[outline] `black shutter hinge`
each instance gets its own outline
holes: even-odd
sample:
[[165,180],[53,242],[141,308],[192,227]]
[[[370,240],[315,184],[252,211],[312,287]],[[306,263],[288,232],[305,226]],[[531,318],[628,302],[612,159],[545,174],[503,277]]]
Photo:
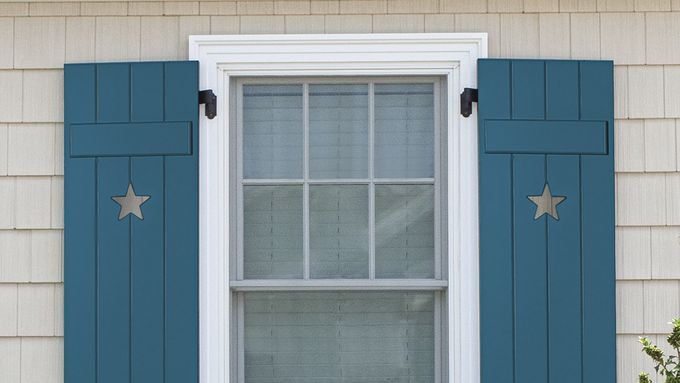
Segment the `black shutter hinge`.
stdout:
[[198,98],[199,104],[205,104],[205,115],[208,119],[212,119],[216,116],[217,112],[217,97],[211,89],[206,89],[208,90],[203,90],[199,91],[199,96]]
[[464,88],[464,90],[461,94],[460,101],[461,105],[460,106],[460,113],[465,117],[469,117],[472,112],[472,102],[478,102],[478,89],[470,88]]

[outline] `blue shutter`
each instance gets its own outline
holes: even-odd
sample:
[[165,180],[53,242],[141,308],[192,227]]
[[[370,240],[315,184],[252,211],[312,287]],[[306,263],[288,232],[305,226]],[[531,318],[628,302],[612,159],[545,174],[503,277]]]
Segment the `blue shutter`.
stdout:
[[[65,370],[65,383],[113,383],[136,382],[192,383],[198,380],[198,62],[155,62],[151,63],[74,64],[65,66]],[[120,205],[111,198],[125,195],[130,183],[136,194],[151,197],[140,205],[143,219],[131,214],[119,220]]]
[[[615,383],[616,358],[615,349],[614,195],[613,128],[613,67],[610,61],[558,61],[490,59],[479,61],[478,72],[479,99],[480,255],[481,374],[483,383]],[[527,197],[541,195],[547,183],[553,196],[567,197],[556,206],[556,217],[546,214],[535,220],[537,205]]]

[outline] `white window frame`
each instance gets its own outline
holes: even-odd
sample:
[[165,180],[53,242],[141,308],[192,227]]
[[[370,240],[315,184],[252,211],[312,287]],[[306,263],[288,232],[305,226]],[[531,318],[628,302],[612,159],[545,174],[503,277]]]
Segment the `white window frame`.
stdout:
[[450,383],[479,383],[478,185],[477,166],[477,126],[476,109],[468,119],[460,115],[460,94],[465,87],[476,87],[477,59],[487,57],[487,33],[424,33],[416,34],[226,35],[189,36],[189,58],[200,62],[200,89],[213,89],[218,98],[218,116],[211,120],[200,115],[199,154],[199,300],[200,383],[229,383],[229,338],[231,298],[229,283],[229,169],[230,79],[235,77],[274,76],[392,76],[406,75],[445,76],[447,84],[447,165],[448,245],[447,253],[448,361]]

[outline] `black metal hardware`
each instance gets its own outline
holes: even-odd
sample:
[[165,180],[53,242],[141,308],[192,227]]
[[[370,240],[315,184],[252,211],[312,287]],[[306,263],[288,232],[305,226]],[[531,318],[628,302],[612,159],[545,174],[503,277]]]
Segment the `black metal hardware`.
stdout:
[[478,90],[473,88],[464,88],[464,90],[461,94],[460,101],[461,105],[460,106],[460,113],[465,117],[469,117],[472,112],[472,102],[478,102]]
[[208,119],[212,119],[216,116],[217,112],[217,97],[211,89],[203,90],[199,91],[199,96],[198,98],[199,104],[205,104],[205,115]]

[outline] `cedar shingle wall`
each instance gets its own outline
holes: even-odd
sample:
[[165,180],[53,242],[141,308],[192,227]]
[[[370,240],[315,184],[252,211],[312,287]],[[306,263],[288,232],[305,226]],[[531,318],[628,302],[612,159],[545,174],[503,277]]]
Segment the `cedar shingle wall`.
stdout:
[[188,34],[396,32],[489,32],[489,51],[491,57],[611,58],[615,60],[617,139],[617,288],[618,374],[621,382],[633,381],[639,370],[652,366],[640,353],[636,337],[644,333],[661,342],[669,319],[680,314],[680,123],[680,12],[680,0],[319,0],[166,2],[0,2],[0,383],[62,382],[62,318],[63,136],[63,62],[186,59]]

